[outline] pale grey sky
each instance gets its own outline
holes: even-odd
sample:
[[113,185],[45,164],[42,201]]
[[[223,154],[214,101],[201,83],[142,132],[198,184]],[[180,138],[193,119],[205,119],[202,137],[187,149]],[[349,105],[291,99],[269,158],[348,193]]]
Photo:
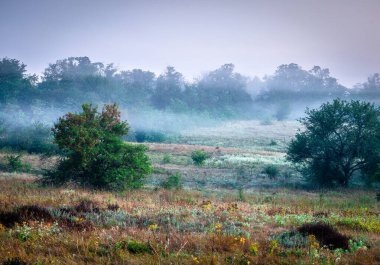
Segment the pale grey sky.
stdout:
[[26,64],[30,72],[40,74],[48,64],[70,56],[89,56],[92,60],[107,63],[113,62],[121,69],[141,68],[159,73],[163,71],[167,65],[173,65],[189,79],[199,76],[203,72],[215,69],[225,63],[235,63],[237,71],[250,76],[272,74],[279,64],[294,62],[309,70],[314,64],[329,68],[333,76],[337,77],[344,85],[350,86],[356,83],[365,81],[368,75],[380,71],[380,0],[250,0],[106,0],[0,0],[0,57],[18,58]]

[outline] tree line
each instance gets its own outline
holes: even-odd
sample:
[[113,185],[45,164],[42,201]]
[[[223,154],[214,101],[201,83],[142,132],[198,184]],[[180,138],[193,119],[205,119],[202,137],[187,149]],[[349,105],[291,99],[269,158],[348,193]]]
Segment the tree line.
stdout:
[[3,111],[10,106],[30,115],[39,110],[49,108],[79,109],[84,102],[101,103],[116,103],[120,106],[134,109],[149,108],[156,110],[168,111],[182,113],[191,112],[206,113],[211,116],[228,118],[239,117],[246,115],[255,115],[253,107],[274,106],[280,110],[274,116],[279,119],[284,119],[289,114],[291,105],[298,102],[307,102],[324,101],[336,98],[351,99],[364,99],[375,101],[380,98],[380,75],[376,73],[369,77],[368,80],[352,88],[348,88],[340,84],[337,79],[331,76],[329,70],[316,66],[308,71],[293,63],[279,66],[274,74],[261,78],[250,78],[236,72],[233,64],[226,64],[197,78],[191,82],[186,81],[183,75],[172,66],[168,66],[163,73],[157,76],[154,72],[137,69],[120,71],[112,64],[105,64],[98,62],[93,62],[87,57],[69,57],[50,64],[40,76],[28,74],[25,64],[16,59],[4,58],[0,60],[0,107]]

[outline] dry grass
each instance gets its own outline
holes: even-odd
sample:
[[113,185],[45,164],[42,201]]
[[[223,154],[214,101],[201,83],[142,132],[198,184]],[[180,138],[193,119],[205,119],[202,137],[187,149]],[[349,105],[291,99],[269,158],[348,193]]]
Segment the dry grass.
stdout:
[[[38,215],[10,228],[2,226],[0,234],[0,256],[2,261],[17,257],[31,264],[104,264],[308,264],[379,264],[380,260],[379,232],[341,225],[335,225],[344,235],[357,241],[362,240],[368,248],[360,248],[347,253],[330,250],[312,242],[302,248],[289,249],[273,239],[273,235],[294,229],[310,221],[333,222],[326,215],[344,218],[345,216],[360,217],[365,211],[368,218],[374,218],[380,222],[378,205],[375,200],[375,194],[356,191],[326,193],[322,202],[318,193],[308,192],[296,192],[283,189],[257,191],[245,194],[245,202],[240,201],[237,194],[229,192],[211,192],[151,190],[128,191],[122,194],[116,194],[108,192],[98,192],[82,189],[40,188],[31,180],[9,178],[0,180],[0,212],[15,212],[20,206],[33,205],[51,212],[54,219],[38,220]],[[132,241],[145,246],[152,251],[136,254],[127,248]],[[69,218],[78,224],[91,223],[91,228],[83,225],[76,229],[64,225],[63,218]],[[63,208],[72,215],[57,215],[57,210]],[[357,202],[361,200],[367,202],[360,207]],[[364,200],[362,196],[370,196],[370,200]],[[301,219],[294,216],[308,216]]]

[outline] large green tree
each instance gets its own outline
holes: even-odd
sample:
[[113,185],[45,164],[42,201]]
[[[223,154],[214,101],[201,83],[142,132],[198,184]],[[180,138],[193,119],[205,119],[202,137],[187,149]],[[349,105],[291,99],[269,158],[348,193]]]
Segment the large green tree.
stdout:
[[37,81],[37,77],[34,75],[28,75],[26,72],[26,65],[15,59],[3,58],[0,61],[0,104],[4,105],[9,103],[18,104],[24,108],[29,106],[31,103],[32,97],[35,96],[35,84]]
[[325,103],[320,108],[306,111],[306,116],[300,120],[305,129],[297,133],[295,137],[291,142],[288,148],[288,159],[300,166],[303,171],[311,182],[319,186],[347,186],[352,177],[355,173],[359,173],[363,177],[370,178],[374,175],[380,161],[379,151],[380,141],[380,124],[379,120],[380,110],[370,103],[359,101],[346,101],[337,99],[332,102]]
[[50,173],[46,180],[52,181],[56,183],[62,183],[71,181],[95,188],[116,189],[120,190],[129,187],[140,187],[143,183],[143,179],[151,170],[149,159],[145,153],[146,147],[142,145],[134,145],[128,144],[122,141],[121,136],[128,134],[128,124],[120,119],[120,113],[116,105],[105,105],[102,112],[98,113],[97,108],[88,104],[84,104],[82,113],[69,113],[59,119],[59,121],[53,126],[54,141],[67,155],[61,160],[56,170]]

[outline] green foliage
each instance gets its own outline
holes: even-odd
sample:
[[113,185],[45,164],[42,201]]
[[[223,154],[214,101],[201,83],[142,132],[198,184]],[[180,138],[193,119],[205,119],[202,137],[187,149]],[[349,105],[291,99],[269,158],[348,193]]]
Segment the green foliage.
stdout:
[[332,102],[325,103],[320,108],[306,111],[307,116],[300,121],[306,130],[297,133],[294,139],[290,143],[287,154],[289,160],[297,164],[299,168],[307,177],[310,182],[318,186],[347,186],[352,176],[356,172],[360,172],[362,177],[369,179],[375,175],[380,158],[378,148],[380,145],[380,124],[379,117],[380,111],[372,104],[366,102],[356,101],[349,102],[337,99]]
[[134,241],[129,241],[127,244],[127,249],[130,253],[137,254],[152,253],[152,249],[148,244],[140,242]]
[[366,250],[367,248],[367,247],[363,241],[361,240],[360,240],[357,242],[350,239],[349,242],[349,250],[345,250],[351,252],[355,252],[359,250],[360,249]]
[[277,241],[280,245],[286,248],[302,248],[307,246],[308,244],[308,240],[307,236],[296,231],[286,231],[279,234],[272,236],[273,239]]
[[160,143],[165,141],[167,137],[166,136],[164,133],[156,131],[151,131],[137,130],[135,133],[135,137],[136,141],[140,143],[145,142],[151,142]]
[[36,153],[53,154],[58,152],[58,147],[53,144],[52,134],[51,129],[47,126],[41,123],[37,123],[27,126],[7,127],[2,134],[2,136],[0,139],[0,148],[10,149],[16,151],[26,151],[30,153]]
[[206,159],[210,157],[209,156],[208,153],[203,150],[196,150],[191,153],[191,157],[195,165],[199,166],[203,165]]
[[278,168],[274,165],[269,165],[265,167],[263,171],[270,179],[274,179],[278,176],[279,172]]
[[166,189],[181,189],[182,187],[182,177],[180,173],[178,172],[173,175],[169,176],[166,180],[161,183],[161,187],[165,188]]
[[65,159],[62,159],[55,171],[50,172],[47,179],[57,183],[63,183],[69,181],[77,182],[83,185],[98,188],[102,188],[114,190],[122,190],[126,188],[137,188],[142,186],[144,177],[151,172],[151,167],[149,159],[145,153],[147,149],[145,146],[128,144],[121,140],[121,136],[128,132],[128,127],[127,123],[120,120],[120,113],[116,105],[105,105],[102,112],[98,113],[97,108],[84,103],[82,112],[77,114],[69,113],[59,119],[59,120],[54,126],[53,131],[55,143],[67,154]]
[[272,141],[268,144],[271,146],[275,146],[278,145],[276,141],[274,140],[270,140]]
[[21,160],[22,155],[8,155],[4,158],[7,160],[7,166],[11,172],[29,172],[31,169],[31,165],[28,163],[23,163]]
[[30,76],[26,74],[26,65],[15,59],[3,58],[0,61],[0,103],[3,108],[4,104],[12,102],[21,105],[24,111],[30,111],[29,105],[32,99],[36,94],[34,85],[37,80],[37,76],[33,75]]

